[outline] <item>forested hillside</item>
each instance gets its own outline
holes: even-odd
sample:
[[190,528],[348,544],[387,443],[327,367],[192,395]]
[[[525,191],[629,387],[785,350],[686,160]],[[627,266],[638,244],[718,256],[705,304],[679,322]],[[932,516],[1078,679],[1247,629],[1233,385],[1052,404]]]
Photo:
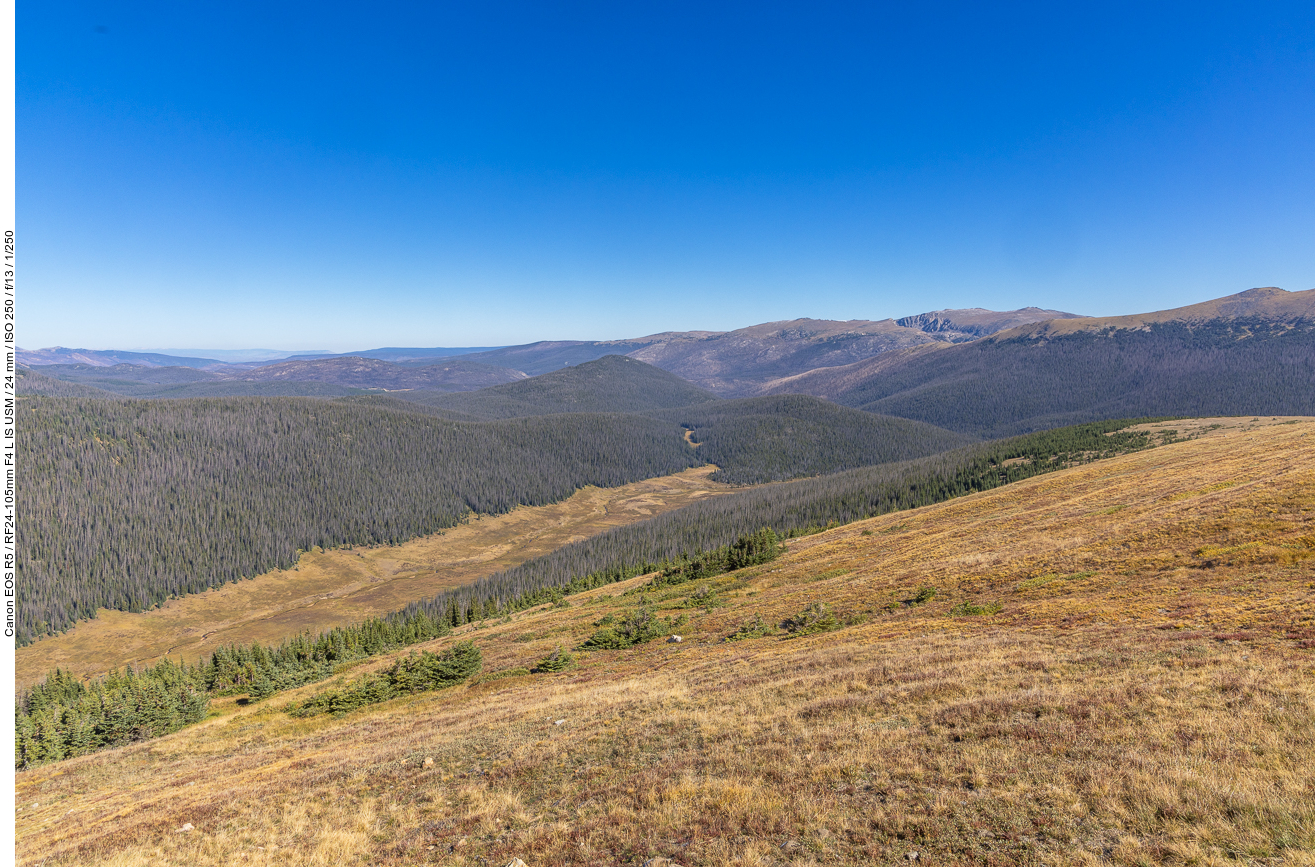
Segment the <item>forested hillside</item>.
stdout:
[[464,393],[420,398],[427,404],[487,418],[505,418],[573,412],[639,412],[715,401],[715,396],[666,371],[624,356],[610,355],[603,358],[543,374],[532,378]]
[[555,502],[584,485],[612,486],[677,471],[702,463],[675,423],[635,416],[586,414],[466,424],[382,407],[292,398],[158,401],[27,398],[19,403],[18,441],[25,513],[17,546],[24,593],[18,599],[18,639],[23,643],[94,614],[99,606],[138,611],[171,597],[294,563],[299,548],[399,541],[454,525],[470,512],[502,513],[518,505]]
[[64,381],[29,369],[19,367],[16,372],[16,393],[21,396],[34,395],[59,397],[110,398],[118,396],[90,385]]
[[1307,320],[1230,319],[1198,323],[1158,322],[1143,327],[1082,331],[1044,338],[1026,336],[985,340],[909,357],[907,361],[835,395],[837,402],[871,411],[924,421],[945,428],[990,438],[1097,419],[1149,415],[1315,415],[1315,322]]
[[43,365],[18,382],[18,394],[26,395],[121,398],[125,397],[178,399],[200,397],[279,396],[334,397],[368,393],[362,389],[325,382],[306,381],[296,382],[273,381],[263,382],[232,381],[212,372],[182,366],[162,367],[128,364],[101,366],[80,363],[72,364]]
[[827,474],[865,466],[913,459],[946,451],[971,442],[974,438],[919,422],[860,411],[808,396],[787,395],[712,402],[651,414],[657,417],[677,422],[690,431],[690,439],[698,445],[700,458],[721,468],[712,479],[733,484],[751,484]]
[[43,365],[40,370],[46,376],[68,382],[89,385],[122,396],[154,398],[175,398],[217,396],[341,396],[375,390],[422,390],[426,393],[464,391],[524,379],[524,373],[455,357],[428,359],[429,364],[399,364],[377,359],[357,357],[337,357],[325,359],[298,359],[263,365],[217,363],[204,370],[186,366],[165,366],[124,363],[108,366],[85,363]]

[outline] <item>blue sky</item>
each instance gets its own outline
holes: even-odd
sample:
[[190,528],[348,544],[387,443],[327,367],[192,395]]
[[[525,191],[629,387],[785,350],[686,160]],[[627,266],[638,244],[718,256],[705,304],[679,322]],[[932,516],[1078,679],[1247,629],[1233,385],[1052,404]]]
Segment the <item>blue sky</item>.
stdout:
[[1097,315],[1165,309],[1264,285],[1315,287],[1315,8],[1308,4],[1046,4],[494,3],[322,3],[28,2],[18,4],[18,225],[22,346],[323,348],[494,345],[545,339],[608,339],[676,329],[724,329],[796,317],[881,319],[946,307],[1035,305]]

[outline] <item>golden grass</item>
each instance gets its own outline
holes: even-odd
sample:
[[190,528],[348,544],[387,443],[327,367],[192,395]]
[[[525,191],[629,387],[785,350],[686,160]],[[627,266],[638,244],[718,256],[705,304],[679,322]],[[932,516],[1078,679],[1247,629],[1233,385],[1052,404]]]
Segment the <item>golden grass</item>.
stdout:
[[709,466],[610,489],[586,487],[563,502],[541,507],[521,507],[503,516],[481,517],[447,531],[394,546],[306,552],[293,569],[280,570],[166,603],[162,608],[138,614],[101,609],[96,619],[80,623],[71,630],[16,651],[18,685],[34,683],[55,667],[90,676],[127,664],[150,664],[166,655],[191,661],[209,654],[217,645],[256,641],[271,645],[305,630],[318,631],[388,613],[447,587],[463,585],[610,528],[638,521],[735,489],[708,480],[716,468]]
[[[23,864],[352,864],[553,865],[638,864],[660,854],[685,865],[910,863],[1052,864],[1315,864],[1315,421],[1208,435],[798,540],[782,560],[710,581],[723,605],[693,609],[684,642],[581,655],[581,668],[560,675],[515,676],[404,699],[344,716],[292,719],[278,709],[297,694],[246,707],[217,701],[214,718],[165,738],[18,774],[18,852]],[[693,584],[642,595],[636,580],[571,598],[571,608],[524,613],[508,624],[460,631],[484,648],[488,672],[531,665],[561,642],[580,643],[600,616],[630,608],[643,596],[660,609],[687,605]],[[720,639],[755,613],[774,623],[819,600],[858,623],[831,633],[725,642]],[[995,616],[950,617],[962,602],[1000,602]],[[929,584],[940,592],[924,605],[905,602]]]

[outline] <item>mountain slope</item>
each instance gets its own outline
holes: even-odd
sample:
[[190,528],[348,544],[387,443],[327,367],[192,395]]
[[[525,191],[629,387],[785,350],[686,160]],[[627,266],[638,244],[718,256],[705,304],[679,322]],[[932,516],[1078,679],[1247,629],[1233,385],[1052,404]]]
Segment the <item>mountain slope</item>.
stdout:
[[150,366],[177,366],[203,368],[223,364],[216,359],[173,356],[156,353],[115,350],[93,350],[54,347],[36,350],[17,349],[17,363],[27,366],[38,366],[50,364],[82,364],[105,367],[123,364]]
[[1076,314],[1033,307],[1003,313],[980,308],[940,310],[895,320],[898,325],[921,330],[951,343],[966,342],[1027,324],[1051,320],[1084,318]]
[[465,391],[524,379],[526,375],[518,371],[477,362],[458,356],[439,360],[429,359],[435,363],[421,365],[411,364],[403,365],[382,360],[357,356],[344,356],[327,359],[291,360],[263,366],[239,374],[228,374],[229,378],[255,382],[287,381],[292,382],[323,382],[364,389],[369,388],[394,390],[421,389],[436,391]]
[[[1244,426],[797,540],[780,560],[708,581],[642,591],[646,576],[434,641],[430,651],[472,638],[483,652],[485,675],[461,687],[409,696],[337,717],[290,718],[283,698],[246,705],[215,701],[215,718],[165,737],[17,775],[20,864],[146,863],[229,864],[239,852],[244,863],[507,863],[517,857],[536,867],[678,859],[680,864],[1144,863],[1230,863],[1246,857],[1304,864],[1314,853],[1315,683],[1310,677],[1315,630],[1308,566],[1315,554],[1307,512],[1315,482],[1315,424]],[[662,616],[688,615],[681,641],[578,654],[578,667],[561,675],[524,673],[558,646],[577,647],[605,617],[624,618],[643,600]],[[812,634],[782,628],[817,603],[830,607],[836,622]],[[758,618],[776,633],[726,642]],[[317,684],[285,697],[299,701],[325,689]]]
[[733,397],[756,393],[765,382],[823,367],[847,364],[904,347],[955,342],[1051,317],[1069,317],[1073,314],[1030,308],[1000,313],[981,309],[939,311],[896,321],[839,321],[803,319],[765,323],[727,332],[700,331],[667,332],[618,341],[548,341],[471,355],[472,360],[511,367],[535,375],[612,354],[626,355],[671,372],[718,395]]
[[996,340],[1008,340],[1023,336],[1038,338],[1050,337],[1082,331],[1099,331],[1107,329],[1136,329],[1162,323],[1182,323],[1191,324],[1240,319],[1272,322],[1315,321],[1315,290],[1290,292],[1277,287],[1261,287],[1193,305],[1148,313],[1108,317],[1079,317],[1020,326],[995,335]]
[[554,371],[520,381],[460,394],[423,397],[426,404],[488,418],[506,418],[574,412],[639,412],[683,406],[715,400],[715,396],[665,371],[621,355],[610,355],[600,359]]
[[15,389],[19,397],[36,396],[91,398],[111,398],[119,396],[94,386],[76,382],[69,382],[23,367],[17,367]]
[[688,438],[697,445],[700,458],[719,467],[712,479],[733,484],[753,484],[834,473],[849,469],[918,458],[966,445],[974,438],[910,420],[859,411],[801,394],[709,402],[650,415],[677,422],[689,431]]
[[1288,293],[1279,289],[1253,291],[1173,311],[1111,319],[1064,319],[1012,329],[979,341],[928,351],[893,353],[853,365],[817,371],[772,383],[771,391],[814,393],[864,410],[916,419],[957,431],[993,437],[1099,419],[1157,415],[1242,414],[1309,414],[1315,409],[1315,291]]

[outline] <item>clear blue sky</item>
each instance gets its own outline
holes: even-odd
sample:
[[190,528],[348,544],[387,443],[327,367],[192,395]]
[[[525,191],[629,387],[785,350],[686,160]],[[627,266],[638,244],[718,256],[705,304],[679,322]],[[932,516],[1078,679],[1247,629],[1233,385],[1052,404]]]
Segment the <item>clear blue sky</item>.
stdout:
[[509,344],[549,338],[606,339],[673,329],[725,329],[795,317],[879,319],[946,307],[1035,305],[1098,315],[1168,308],[1269,284],[1293,290],[1315,287],[1315,7],[1310,4],[1047,4],[494,3],[20,2],[18,6],[18,188],[21,346],[350,348]]

